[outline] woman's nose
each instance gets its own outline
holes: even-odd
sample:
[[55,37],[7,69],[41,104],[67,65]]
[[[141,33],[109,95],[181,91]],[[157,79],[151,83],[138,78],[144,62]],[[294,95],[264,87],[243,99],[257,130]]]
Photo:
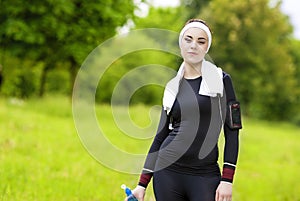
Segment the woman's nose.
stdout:
[[193,48],[193,49],[197,48],[197,44],[196,41],[192,41],[191,44],[191,48]]

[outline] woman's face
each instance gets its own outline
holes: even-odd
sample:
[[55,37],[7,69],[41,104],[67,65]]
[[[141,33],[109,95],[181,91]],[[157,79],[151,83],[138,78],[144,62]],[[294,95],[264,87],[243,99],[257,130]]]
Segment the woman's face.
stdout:
[[201,62],[204,58],[206,51],[208,47],[208,37],[206,33],[202,29],[198,28],[189,28],[184,34],[184,35],[181,42],[181,54],[185,62],[189,63],[190,64],[197,64]]

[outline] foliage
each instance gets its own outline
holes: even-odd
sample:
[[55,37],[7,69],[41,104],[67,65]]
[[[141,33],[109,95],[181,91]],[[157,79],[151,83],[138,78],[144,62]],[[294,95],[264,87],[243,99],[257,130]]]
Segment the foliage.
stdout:
[[295,107],[296,114],[293,119],[294,122],[298,125],[300,125],[300,88],[299,89],[300,83],[300,41],[299,39],[297,40],[295,39],[291,41],[290,46],[290,54],[292,57],[293,61],[295,65],[295,76],[297,83],[298,88],[296,89],[298,90],[295,94],[295,98],[296,102]]
[[285,16],[280,11],[279,4],[273,7],[270,6],[268,0],[254,0],[248,1],[236,0],[232,1],[226,0],[215,0],[210,3],[209,8],[203,11],[202,15],[210,23],[214,33],[213,46],[210,53],[215,62],[232,75],[238,96],[242,103],[245,114],[267,119],[290,119],[294,111],[296,86],[295,75],[295,67],[289,54],[289,43],[292,29]]
[[[141,18],[137,18],[135,21],[135,30],[151,28],[161,29],[172,32],[178,32],[182,26],[182,21],[184,21],[184,15],[179,15],[182,11],[182,7],[170,8],[160,8],[150,7],[148,16]],[[133,53],[122,58],[118,62],[118,66],[124,66],[127,71],[131,70],[135,67],[140,67],[144,65],[160,65],[172,69],[177,70],[182,60],[180,57],[163,52],[159,50],[145,50]],[[156,86],[154,85],[140,88],[132,97],[131,102],[132,103],[156,104],[161,105],[163,91],[165,83],[174,75],[167,73],[168,74],[152,73],[149,71],[144,73],[149,81],[154,81],[161,84],[161,86]],[[154,31],[147,31],[147,38],[137,38],[137,43],[158,43],[157,47],[162,46],[168,46],[172,49],[176,48],[175,52],[178,52],[178,38],[168,37],[170,35],[163,35],[158,31],[152,30]],[[140,75],[136,74],[133,79],[139,83],[138,79],[146,79]],[[113,71],[111,71],[114,75]]]
[[70,76],[67,70],[62,67],[59,67],[59,66],[49,71],[49,73],[47,75],[47,80],[45,88],[46,92],[52,94],[58,94],[69,95],[71,89],[69,88],[71,87],[69,84]]
[[3,78],[3,82],[1,88],[1,93],[5,95],[10,96],[24,98],[32,97],[33,96],[37,93],[38,89],[38,78],[40,74],[39,67],[32,62],[27,60],[22,62],[17,59],[13,57],[6,57],[5,62],[5,64],[9,64],[10,68],[3,68],[2,76]]
[[[141,83],[141,80],[145,80],[144,76],[143,76],[145,72],[138,71],[134,72],[136,67],[137,68],[148,64],[142,64],[145,60],[141,59],[146,55],[150,57],[156,53],[154,52],[149,53],[141,52],[136,53],[132,53],[121,58],[112,64],[101,79],[97,89],[96,100],[103,103],[109,103],[111,102],[114,91],[117,86],[120,88],[117,95],[117,104],[126,104],[127,98],[130,94],[129,94],[134,88],[137,83]],[[142,96],[135,96],[135,98],[131,97],[129,101],[136,103],[148,103],[152,104],[161,99],[156,96],[162,93],[157,93],[153,87],[144,88],[138,89],[143,91]],[[121,86],[120,83],[121,79],[125,77],[126,76],[125,80],[123,80]],[[147,74],[147,77],[150,77],[152,75]],[[127,73],[131,73],[128,77]]]
[[129,18],[133,18],[134,5],[132,0],[122,0],[114,1],[110,0],[102,1],[95,0],[89,1],[70,0],[64,1],[50,0],[40,1],[36,0],[29,3],[25,1],[13,0],[11,1],[1,1],[0,26],[1,44],[1,48],[18,57],[34,61],[42,61],[44,65],[41,75],[40,82],[40,95],[44,94],[45,83],[48,71],[56,66],[60,63],[64,62],[69,69],[71,80],[71,85],[73,85],[72,81],[74,81],[77,70],[89,52],[93,50],[99,43],[112,36],[116,33],[116,28],[125,24]]
[[293,62],[295,65],[295,76],[297,80],[297,84],[299,87],[300,83],[300,40],[297,40],[295,39],[290,42],[290,52],[289,52],[292,57],[293,61]]
[[182,26],[182,21],[184,21],[183,15],[179,15],[181,8],[179,7],[172,8],[166,7],[168,8],[162,8],[158,7],[158,8],[154,7],[150,7],[149,12],[147,16],[142,18],[137,18],[135,21],[135,28],[139,29],[142,28],[158,28],[170,30],[175,31],[179,31]]
[[[175,67],[169,62],[176,58],[176,56],[165,53],[155,50],[143,50],[131,53],[120,58],[110,66],[101,79],[97,89],[96,100],[103,103],[110,103],[114,91],[117,86],[119,87],[118,93],[113,95],[117,95],[117,99],[118,104],[126,104],[126,97],[130,96],[129,92],[135,92],[130,99],[131,103],[139,104],[143,103],[148,104],[161,104],[163,87],[173,74],[165,73],[162,74],[163,70],[155,71],[155,67],[158,69],[157,65],[168,68]],[[140,88],[143,84],[147,84],[144,87]],[[145,79],[145,75],[147,75],[147,79]]]
[[203,9],[207,7],[207,4],[211,1],[207,0],[183,0],[179,1],[181,2],[180,12],[178,14],[184,15],[185,21],[191,18],[196,18],[196,17],[200,12]]
[[[161,104],[161,100],[163,89],[163,85],[170,79],[173,74],[162,69],[172,69],[177,68],[173,61],[179,58],[178,56],[169,52],[163,52],[167,49],[169,50],[173,48],[169,43],[169,41],[174,41],[174,32],[165,32],[155,29],[138,29],[127,35],[123,35],[116,37],[109,41],[108,49],[106,47],[104,52],[102,46],[95,50],[100,52],[98,57],[97,53],[94,60],[96,64],[95,69],[90,72],[107,68],[105,70],[100,79],[96,95],[97,102],[101,102],[110,103],[113,93],[118,86],[118,92],[113,94],[118,96],[117,100],[118,104],[126,104],[127,99],[126,98],[132,95],[130,102],[134,103]],[[103,64],[105,59],[111,59],[114,61],[109,65]],[[134,94],[130,94],[136,90],[139,90]],[[171,50],[177,53],[177,47],[176,50]],[[172,35],[168,39],[168,35]],[[87,78],[87,80],[91,80],[91,78]],[[160,85],[160,87],[154,86],[156,85]],[[146,84],[147,86],[141,87]]]
[[[38,94],[40,81],[39,79],[41,75],[43,64],[42,62],[36,62],[24,59],[25,60],[21,60],[12,56],[5,55],[5,59],[3,60],[3,64],[7,67],[3,69],[2,75],[3,81],[0,90],[1,94],[8,97],[28,98],[37,96]],[[69,79],[70,81],[68,70],[63,67],[65,66],[59,66],[49,71],[46,78],[47,80],[45,87],[45,90],[49,93],[63,94],[65,95],[69,94],[70,88],[69,83]]]

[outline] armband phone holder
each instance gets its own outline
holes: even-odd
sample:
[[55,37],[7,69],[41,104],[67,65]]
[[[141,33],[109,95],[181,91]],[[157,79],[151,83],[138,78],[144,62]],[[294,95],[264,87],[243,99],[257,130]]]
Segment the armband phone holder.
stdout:
[[229,111],[229,127],[232,129],[241,129],[242,127],[241,119],[240,104],[238,101],[232,101],[228,103],[229,109],[228,107]]

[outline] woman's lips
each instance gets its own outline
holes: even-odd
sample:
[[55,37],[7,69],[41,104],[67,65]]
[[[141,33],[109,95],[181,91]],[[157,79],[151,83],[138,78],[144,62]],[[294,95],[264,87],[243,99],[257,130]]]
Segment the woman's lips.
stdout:
[[197,53],[195,52],[188,52],[188,54],[193,55],[197,55]]

